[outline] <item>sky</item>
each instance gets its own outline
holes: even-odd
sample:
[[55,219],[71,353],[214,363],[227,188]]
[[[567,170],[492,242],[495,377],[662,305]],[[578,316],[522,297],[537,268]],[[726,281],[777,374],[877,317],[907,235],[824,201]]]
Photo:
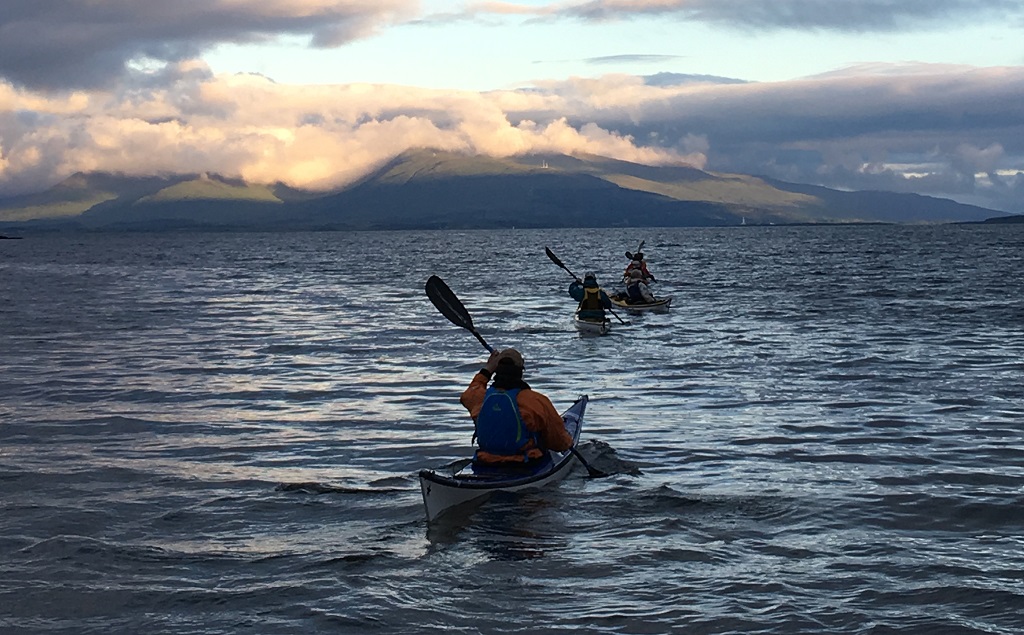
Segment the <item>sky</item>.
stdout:
[[208,173],[319,190],[342,187],[410,147],[504,156],[536,152],[588,153],[653,165],[690,165],[712,172],[741,173],[844,189],[914,192],[1024,214],[1024,0],[560,0],[479,1],[433,0],[5,0],[0,3],[0,198],[45,190],[76,172],[104,171],[128,174]]

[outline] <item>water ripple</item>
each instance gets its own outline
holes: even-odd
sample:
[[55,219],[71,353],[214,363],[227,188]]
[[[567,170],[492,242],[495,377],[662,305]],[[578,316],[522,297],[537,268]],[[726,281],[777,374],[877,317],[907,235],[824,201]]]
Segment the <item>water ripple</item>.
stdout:
[[[1023,612],[1024,432],[1024,230],[1010,226],[888,227],[663,229],[644,237],[621,230],[271,234],[54,234],[13,241],[0,254],[0,511],[0,630],[75,634],[124,632],[409,633],[548,632],[667,633],[1021,633]],[[416,472],[459,461],[471,453],[472,424],[457,398],[487,355],[473,336],[443,319],[424,297],[423,283],[431,273],[443,277],[466,304],[481,335],[494,347],[517,346],[527,358],[528,380],[563,408],[582,393],[591,396],[581,453],[608,478],[592,479],[578,466],[559,487],[467,505],[462,516],[425,524]],[[631,315],[607,337],[580,338],[570,321],[569,277],[543,255],[548,245],[574,270],[594,269],[607,284],[621,272],[623,251],[643,238],[660,293],[676,297],[669,313]]]

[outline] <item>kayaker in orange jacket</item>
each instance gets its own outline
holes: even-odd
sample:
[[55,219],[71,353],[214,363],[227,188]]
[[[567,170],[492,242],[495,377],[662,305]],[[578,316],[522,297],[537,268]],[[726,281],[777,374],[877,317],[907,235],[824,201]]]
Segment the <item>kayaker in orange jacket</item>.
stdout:
[[[566,430],[562,418],[547,396],[535,391],[522,379],[524,363],[521,353],[511,348],[491,353],[485,365],[473,378],[459,400],[468,410],[476,425],[475,439],[479,445],[474,459],[482,463],[524,463],[545,458],[544,450],[565,451],[572,446],[573,440]],[[494,379],[492,386],[487,387],[492,375]]]
[[644,282],[652,281],[656,281],[655,277],[649,270],[643,253],[639,252],[633,254],[630,262],[625,269],[623,276],[623,282],[628,283],[631,271],[636,270],[641,271]]

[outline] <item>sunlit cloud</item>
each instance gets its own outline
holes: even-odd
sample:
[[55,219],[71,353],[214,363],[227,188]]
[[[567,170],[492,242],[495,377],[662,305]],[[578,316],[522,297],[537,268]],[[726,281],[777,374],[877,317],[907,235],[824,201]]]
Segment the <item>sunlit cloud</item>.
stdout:
[[213,76],[195,72],[194,64],[173,83],[164,87],[48,97],[0,84],[0,92],[16,106],[0,115],[7,161],[0,170],[0,188],[21,190],[44,176],[49,183],[79,171],[103,170],[134,175],[181,172],[214,172],[258,182],[284,182],[295,187],[321,189],[338,187],[363,175],[371,167],[407,149],[421,147],[502,156],[534,152],[589,153],[648,163],[678,163],[685,159],[671,148],[641,147],[628,137],[593,124],[570,125],[564,117],[510,121],[502,106],[512,102],[524,109],[535,109],[546,99],[537,97],[434,90],[382,85],[284,86],[257,75]]
[[283,182],[295,187],[324,190],[344,186],[408,148],[430,148],[501,157],[540,152],[599,155],[653,165],[689,165],[714,171],[743,173],[849,189],[883,189],[929,193],[1020,211],[1024,166],[1024,114],[1018,102],[1024,91],[1024,67],[980,68],[919,65],[853,69],[823,77],[772,83],[723,83],[683,77],[674,82],[622,74],[539,82],[525,89],[484,92],[429,89],[380,84],[285,85],[259,75],[213,75],[203,63],[194,60],[131,76],[116,87],[53,94],[0,84],[0,194],[39,191],[78,171],[106,171],[137,175],[208,172],[260,182]]

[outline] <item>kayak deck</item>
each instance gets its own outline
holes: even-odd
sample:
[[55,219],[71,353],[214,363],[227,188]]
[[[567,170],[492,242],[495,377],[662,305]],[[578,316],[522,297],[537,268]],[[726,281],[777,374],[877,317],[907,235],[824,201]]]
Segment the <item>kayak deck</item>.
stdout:
[[620,294],[610,296],[611,303],[619,308],[632,311],[641,311],[664,310],[669,309],[672,300],[672,296],[666,296],[658,299],[652,303],[629,303],[624,296]]
[[581,318],[574,313],[573,320],[574,324],[581,333],[597,334],[604,335],[611,331],[611,321],[607,318],[603,320],[596,320]]
[[[447,473],[441,470],[424,469],[419,472],[421,488],[428,521],[433,520],[447,510],[460,504],[486,496],[496,491],[513,492],[536,489],[564,478],[569,472],[574,456],[570,449],[563,452],[548,451],[548,459],[529,467],[516,467],[509,469],[490,466],[476,467],[472,461],[461,461],[455,470]],[[563,413],[563,422],[572,439],[574,448],[578,441],[589,396],[583,395]]]

